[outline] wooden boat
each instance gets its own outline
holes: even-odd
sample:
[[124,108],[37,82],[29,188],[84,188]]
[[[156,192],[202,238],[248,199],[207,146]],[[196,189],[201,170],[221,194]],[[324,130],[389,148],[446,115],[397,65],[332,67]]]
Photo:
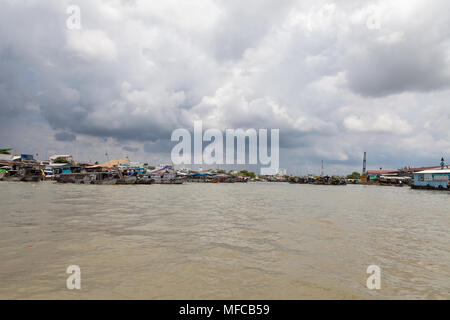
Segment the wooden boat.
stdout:
[[64,183],[87,184],[116,184],[120,177],[116,173],[106,172],[96,172],[92,173],[70,173],[60,174],[56,176],[55,180],[60,183]]
[[95,179],[91,181],[91,184],[95,184],[110,185],[117,184],[117,182],[120,178],[118,174],[117,173],[107,172],[100,172],[98,173],[93,173],[94,176],[95,174]]
[[180,179],[175,179],[171,180],[163,180],[152,182],[155,184],[174,184],[178,185],[179,184],[183,184],[183,181]]
[[66,174],[62,174],[56,175],[55,180],[60,183],[66,183],[85,184],[91,184],[93,180],[97,179],[96,178],[95,175],[86,173],[64,173]]
[[147,175],[143,176],[138,176],[136,182],[136,184],[151,184],[155,183],[155,180],[150,176]]
[[42,180],[42,174],[41,170],[33,167],[31,167],[26,166],[18,169],[14,169],[6,170],[6,172],[2,172],[2,175],[0,176],[0,180],[5,181],[15,181],[34,182],[38,182]]
[[120,176],[119,174],[119,179],[117,180],[117,184],[136,184],[138,179],[138,177],[136,176],[127,176],[129,175],[123,176],[124,175]]

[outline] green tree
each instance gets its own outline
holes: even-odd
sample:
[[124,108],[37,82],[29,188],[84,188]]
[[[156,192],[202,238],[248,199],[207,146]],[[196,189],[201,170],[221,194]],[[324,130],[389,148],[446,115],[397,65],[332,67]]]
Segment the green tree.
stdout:
[[59,157],[55,159],[54,158],[53,163],[64,163],[69,164],[72,162],[64,158],[60,157]]
[[250,172],[246,170],[242,170],[241,169],[240,174],[251,178],[253,178],[257,175],[253,172]]
[[350,179],[360,179],[361,176],[360,173],[356,172],[352,172],[354,173],[347,175],[347,178]]
[[252,179],[256,177],[256,174],[253,172],[248,172],[247,175],[248,177],[252,178]]
[[5,154],[9,155],[11,150],[12,150],[11,148],[8,148],[4,149],[0,149],[0,154]]

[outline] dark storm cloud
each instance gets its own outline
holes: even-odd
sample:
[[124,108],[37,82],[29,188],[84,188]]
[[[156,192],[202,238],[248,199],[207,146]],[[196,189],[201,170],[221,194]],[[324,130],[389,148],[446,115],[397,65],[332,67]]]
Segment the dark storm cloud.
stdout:
[[139,150],[139,148],[127,146],[124,146],[122,149],[126,151],[133,152],[138,152]]
[[[363,27],[358,33],[350,38],[354,44],[348,44],[349,52],[345,52],[344,65],[347,69],[349,83],[351,88],[354,92],[369,96],[382,96],[409,91],[426,92],[448,88],[450,84],[449,54],[450,24],[447,10],[441,10],[444,6],[426,6],[423,11],[416,7],[416,16],[409,21],[400,25],[395,21],[386,21],[380,13],[380,29],[371,30]],[[418,24],[416,19],[424,20],[422,24]],[[351,51],[354,46],[357,50]]]
[[291,6],[294,1],[290,0],[285,0],[273,1],[269,0],[249,1],[244,6],[240,0],[223,1],[223,9],[225,13],[220,17],[214,38],[215,42],[215,54],[218,59],[233,60],[241,58],[243,53],[249,48],[255,47],[267,33],[271,27],[285,17]]
[[169,139],[163,139],[153,142],[146,142],[143,146],[143,150],[147,153],[170,153],[170,152],[172,148],[177,142],[173,142]]
[[450,86],[450,78],[445,69],[446,66],[444,52],[429,52],[424,48],[419,52],[413,47],[397,48],[386,49],[384,48],[376,53],[372,52],[366,56],[355,59],[352,70],[349,74],[350,86],[355,92],[370,96],[381,96],[408,91],[431,91],[446,88]]
[[73,134],[65,132],[59,132],[54,135],[54,136],[57,141],[67,141],[69,142],[74,141],[76,140],[76,136]]

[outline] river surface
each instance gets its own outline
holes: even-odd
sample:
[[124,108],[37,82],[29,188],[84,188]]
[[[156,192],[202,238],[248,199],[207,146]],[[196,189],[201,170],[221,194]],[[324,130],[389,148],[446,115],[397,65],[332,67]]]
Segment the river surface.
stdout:
[[[60,184],[49,182],[36,183],[0,182],[1,205],[0,210],[0,299],[303,299],[450,299],[450,192],[413,190],[406,188],[348,185],[340,186],[293,185],[284,183],[210,184],[113,186]],[[381,290],[369,290],[366,285],[367,269],[372,264],[381,268]],[[78,265],[81,271],[81,290],[66,289],[67,269],[71,265]]]

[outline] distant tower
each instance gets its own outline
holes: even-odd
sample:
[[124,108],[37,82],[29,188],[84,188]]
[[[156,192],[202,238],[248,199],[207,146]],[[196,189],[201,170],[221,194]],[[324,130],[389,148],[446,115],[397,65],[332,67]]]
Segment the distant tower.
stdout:
[[365,175],[366,173],[366,152],[364,152],[363,165],[363,170],[362,174]]
[[321,172],[321,176],[324,176],[324,162],[322,159]]
[[442,156],[441,163],[441,169],[443,170],[445,166],[445,162],[443,157]]

